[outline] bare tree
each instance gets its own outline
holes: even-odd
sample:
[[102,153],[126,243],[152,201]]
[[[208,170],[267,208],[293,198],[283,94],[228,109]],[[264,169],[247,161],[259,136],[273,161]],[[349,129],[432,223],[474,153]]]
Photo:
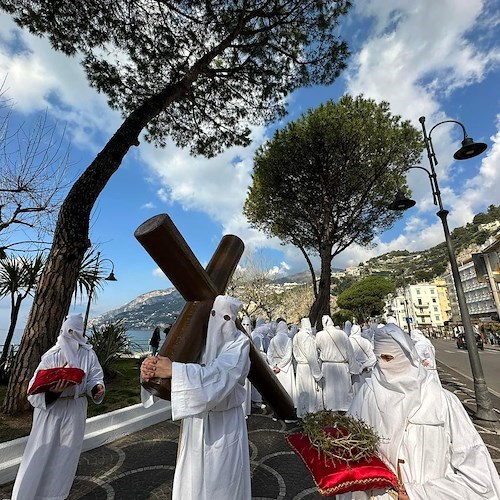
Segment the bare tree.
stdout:
[[55,215],[60,206],[68,185],[67,178],[69,149],[63,147],[63,134],[59,133],[56,126],[48,123],[46,113],[40,115],[31,128],[23,124],[15,128],[11,127],[12,105],[3,92],[0,96],[0,136],[0,162],[2,174],[0,178],[0,257],[5,257],[6,249],[32,249],[43,244],[43,239],[52,232],[55,224]]

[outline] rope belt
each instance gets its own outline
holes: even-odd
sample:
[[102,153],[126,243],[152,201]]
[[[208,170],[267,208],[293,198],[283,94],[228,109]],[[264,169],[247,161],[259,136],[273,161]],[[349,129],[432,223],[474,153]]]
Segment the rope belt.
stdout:
[[75,395],[69,396],[62,396],[58,398],[58,400],[69,399],[76,399],[82,397],[86,396],[86,393],[82,393],[78,395],[77,398],[75,398]]
[[322,363],[328,363],[343,364],[348,363],[348,360],[336,361],[322,360]]

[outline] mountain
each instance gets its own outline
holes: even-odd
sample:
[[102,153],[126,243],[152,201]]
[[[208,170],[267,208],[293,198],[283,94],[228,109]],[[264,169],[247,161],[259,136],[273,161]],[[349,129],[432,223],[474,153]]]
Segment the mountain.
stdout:
[[169,288],[164,290],[157,290],[143,294],[121,307],[107,312],[99,316],[92,318],[89,322],[89,326],[98,326],[111,321],[123,320],[125,326],[131,330],[150,330],[157,326],[163,326],[167,324],[172,324],[184,306],[185,301],[177,290],[173,288]]

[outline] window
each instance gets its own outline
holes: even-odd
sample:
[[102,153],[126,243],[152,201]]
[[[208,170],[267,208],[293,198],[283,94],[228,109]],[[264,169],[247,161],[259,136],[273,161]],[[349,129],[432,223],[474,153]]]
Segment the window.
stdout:
[[440,321],[440,316],[439,315],[435,315],[435,317],[436,321]]
[[422,299],[418,299],[418,305],[422,305]]
[[432,302],[435,303],[436,303],[436,299],[434,298],[432,298]]
[[420,289],[416,289],[416,294],[419,295],[420,295]]

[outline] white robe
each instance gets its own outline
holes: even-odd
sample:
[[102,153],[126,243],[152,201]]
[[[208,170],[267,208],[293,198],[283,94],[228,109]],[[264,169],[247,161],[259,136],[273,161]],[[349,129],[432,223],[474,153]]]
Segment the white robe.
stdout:
[[296,398],[295,389],[295,377],[292,360],[293,360],[293,347],[292,340],[288,338],[285,349],[280,348],[278,341],[278,336],[272,338],[267,353],[267,361],[271,367],[277,366],[281,370],[275,374],[277,378],[280,382],[293,401],[295,402]]
[[[87,401],[86,394],[91,397],[91,389],[98,384],[104,385],[102,369],[93,350],[81,348],[77,350],[78,366],[86,373],[81,384],[67,388],[55,402],[46,406],[45,393],[27,396],[34,409],[32,428],[17,475],[12,494],[12,500],[31,500],[38,499],[65,500],[69,494],[76,472],[83,442],[87,413]],[[64,366],[66,362],[59,349],[52,353],[43,357],[28,387],[32,385],[39,370]],[[103,398],[99,398],[95,403],[100,403]],[[75,392],[81,397],[74,398]]]
[[196,364],[173,363],[171,400],[172,420],[184,419],[179,444],[172,496],[172,500],[246,500],[251,498],[251,487],[247,430],[242,404],[246,397],[244,385],[250,367],[249,352],[249,338],[240,334],[234,341],[225,345],[221,353],[206,367]]
[[353,349],[349,339],[343,331],[332,327],[327,327],[327,329],[321,331],[316,334],[316,344],[321,362],[321,369],[324,377],[323,398],[323,408],[334,411],[347,411],[353,399],[353,392],[351,380],[351,374],[358,374],[360,370],[354,355]]
[[[256,327],[251,334],[252,340],[256,348],[259,352],[264,360],[266,360],[266,354],[264,350],[264,334],[267,334],[268,325],[264,323],[260,324],[262,325]],[[262,404],[262,396],[255,387],[251,384],[251,403]]]
[[323,377],[319,363],[314,338],[305,331],[300,330],[293,338],[293,354],[297,362],[296,373],[296,399],[297,417],[302,418],[307,412],[315,412],[322,409],[322,401],[321,388],[318,383]]
[[353,333],[351,332],[349,339],[353,348],[355,358],[359,365],[360,373],[352,375],[351,379],[353,388],[353,393],[356,394],[361,386],[371,374],[371,370],[376,363],[376,359],[371,342],[359,334]]
[[[398,458],[405,461],[400,466],[401,476],[410,500],[491,500],[500,498],[500,483],[497,472],[485,445],[457,397],[442,388],[440,397],[427,398],[417,412],[408,419],[399,449]],[[381,413],[378,409],[371,386],[371,380],[367,380],[354,400],[349,413],[363,420],[380,432]],[[391,500],[390,495],[382,491],[368,491],[337,495],[338,500]],[[379,448],[383,458],[387,459],[395,472],[397,464],[391,464],[387,457],[386,446],[383,439]],[[390,442],[390,436],[381,436],[386,442]],[[384,418],[390,418],[390,411]]]

